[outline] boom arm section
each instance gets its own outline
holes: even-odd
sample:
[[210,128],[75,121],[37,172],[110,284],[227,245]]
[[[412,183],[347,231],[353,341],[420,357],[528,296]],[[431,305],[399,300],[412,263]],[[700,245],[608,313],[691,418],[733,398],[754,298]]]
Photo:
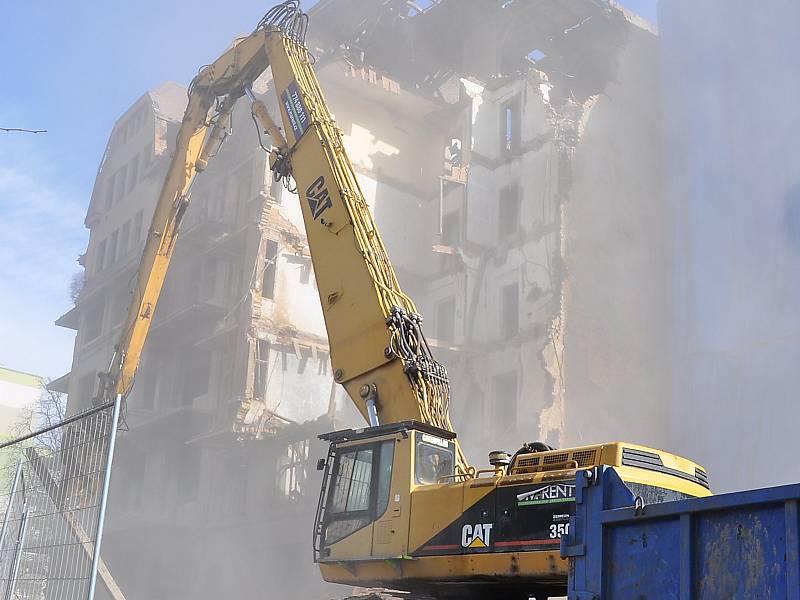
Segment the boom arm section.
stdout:
[[190,202],[190,189],[196,175],[204,169],[226,139],[230,125],[231,112],[236,101],[245,93],[245,89],[268,65],[264,47],[264,34],[260,32],[236,42],[233,47],[212,64],[203,68],[190,85],[188,104],[177,137],[173,156],[156,205],[138,270],[126,321],[99,394],[101,401],[111,400],[116,393],[126,397],[130,392],[178,237],[180,223]]
[[[117,368],[116,393],[128,394],[172,252],[180,219],[189,201],[188,191],[195,172],[201,170],[223,139],[234,102],[245,93],[253,100],[253,114],[276,143],[269,160],[276,177],[292,177],[296,183],[328,336],[335,381],[343,385],[363,416],[372,423],[416,420],[452,431],[449,413],[449,384],[445,368],[434,360],[422,333],[421,320],[412,301],[402,291],[343,144],[342,136],[331,115],[312,67],[313,59],[303,42],[305,17],[291,0],[270,11],[251,35],[241,39],[214,63],[202,69],[191,85],[188,106],[178,137],[176,151],[156,209],[140,269],[137,288],[111,373]],[[264,105],[252,96],[250,85],[270,65],[286,137],[280,133]],[[457,465],[462,472],[470,470],[459,448]]]
[[177,139],[175,154],[159,197],[149,229],[124,327],[113,357],[109,373],[101,393],[108,399],[116,393],[126,397],[131,388],[160,294],[177,239],[179,225],[189,202],[189,190],[196,173],[196,167],[209,131],[205,124],[209,106],[206,98],[195,96],[190,99]]

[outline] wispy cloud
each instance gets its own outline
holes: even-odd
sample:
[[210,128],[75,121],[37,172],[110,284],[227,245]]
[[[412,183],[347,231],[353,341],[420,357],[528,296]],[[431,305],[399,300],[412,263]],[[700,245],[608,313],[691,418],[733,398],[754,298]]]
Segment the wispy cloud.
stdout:
[[83,214],[80,204],[30,175],[13,168],[0,167],[0,219],[3,223],[3,242],[0,246],[0,264],[6,284],[38,294],[67,295],[67,290],[63,285],[76,269],[75,258],[85,237],[81,222]]
[[72,348],[72,333],[53,326],[53,321],[70,306],[69,289],[71,278],[80,268],[75,261],[86,245],[86,231],[83,226],[86,201],[84,194],[60,185],[46,148],[46,141],[21,139],[23,134],[5,134],[0,139],[0,283],[0,363],[46,375],[57,375],[69,368]]

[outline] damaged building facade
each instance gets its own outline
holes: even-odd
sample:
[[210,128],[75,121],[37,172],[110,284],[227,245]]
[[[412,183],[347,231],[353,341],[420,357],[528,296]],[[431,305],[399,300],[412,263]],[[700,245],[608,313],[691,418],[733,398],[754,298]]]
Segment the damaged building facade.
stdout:
[[[369,97],[375,113],[392,101],[393,90],[398,90],[407,106],[421,98],[435,105],[433,110],[400,111],[369,133],[380,141],[422,122],[428,136],[415,138],[413,151],[380,156],[378,170],[353,155],[360,174],[376,186],[375,212],[393,259],[413,251],[413,264],[400,263],[399,278],[421,304],[428,335],[451,374],[455,426],[472,461],[483,465],[486,451],[502,446],[513,451],[522,442],[538,438],[554,445],[585,444],[624,437],[663,446],[670,384],[670,239],[662,188],[660,81],[658,38],[651,26],[613,3],[592,1],[500,2],[475,3],[435,2],[417,12],[393,3],[344,1],[321,3],[315,16],[326,24],[316,32],[321,65],[341,54],[350,66],[350,75],[368,84],[355,89],[350,97]],[[382,197],[382,190],[411,183],[417,187],[418,210],[399,217]],[[427,149],[426,141],[437,147],[441,171],[430,178],[424,164],[409,178],[394,183],[391,169],[437,152]],[[412,249],[392,236],[409,221],[434,234]],[[339,118],[346,105],[333,95],[341,77],[324,80],[337,120],[347,136],[350,123]]]
[[[295,572],[298,555],[307,555],[307,537],[294,534],[308,525],[308,513],[313,511],[319,484],[308,482],[307,464],[325,452],[315,435],[334,426],[335,396],[329,364],[325,334],[298,205],[281,201],[281,187],[274,185],[247,110],[235,114],[236,134],[197,181],[135,384],[126,404],[125,423],[128,432],[119,438],[105,550],[118,584],[133,597],[217,597],[254,576],[251,557],[269,558],[275,575]],[[88,407],[97,387],[97,373],[106,369],[130,300],[130,289],[185,105],[187,88],[169,82],[141,97],[114,125],[85,220],[91,234],[84,261],[85,280],[75,308],[59,320],[60,325],[78,328],[72,372],[53,384],[68,393],[70,413]],[[211,548],[218,551],[213,568],[207,564]],[[189,581],[180,578],[183,573],[201,574]],[[251,532],[253,546],[240,543]]]
[[[661,189],[660,122],[657,37],[648,26],[612,4],[590,0],[468,3],[446,0],[411,9],[405,1],[323,0],[311,12],[310,44],[321,83],[402,284],[422,312],[429,341],[451,375],[453,421],[471,461],[483,467],[488,451],[539,439],[558,446],[624,438],[662,446],[662,414],[669,395],[668,246]],[[310,560],[311,527],[320,483],[312,464],[326,453],[316,434],[359,422],[347,398],[332,382],[322,317],[297,197],[273,182],[245,101],[234,112],[234,134],[195,184],[175,256],[126,413],[127,432],[119,439],[105,552],[121,587],[133,597],[184,598],[254,597],[292,577],[292,589],[278,589],[285,597],[328,597]],[[86,218],[91,240],[83,258],[85,281],[75,307],[57,323],[77,330],[72,372],[52,384],[69,395],[70,412],[88,406],[128,308],[129,289],[186,100],[184,87],[170,82],[144,95],[119,119],[110,136]],[[253,87],[276,112],[269,76]]]

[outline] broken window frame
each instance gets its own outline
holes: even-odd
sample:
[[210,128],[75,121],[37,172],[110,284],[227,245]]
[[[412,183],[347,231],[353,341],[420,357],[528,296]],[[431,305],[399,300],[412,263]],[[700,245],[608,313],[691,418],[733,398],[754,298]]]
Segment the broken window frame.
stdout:
[[310,444],[309,440],[292,441],[285,447],[284,451],[278,459],[277,478],[277,490],[283,498],[292,502],[297,502],[305,495],[308,478],[308,463],[310,452]]
[[[463,239],[463,225],[462,210],[458,208],[444,214],[442,218],[442,226],[441,241],[442,245],[452,248],[461,246]],[[441,254],[439,258],[439,273],[442,274],[450,272],[457,269],[461,263],[459,257],[455,254]]]
[[261,297],[271,300],[275,300],[275,291],[277,275],[277,262],[279,254],[279,246],[276,240],[267,239],[265,244],[264,263],[262,271],[261,292]]
[[442,218],[442,228],[441,241],[442,245],[453,247],[460,245],[462,238],[462,213],[460,209],[456,209],[445,213]]
[[269,340],[257,338],[254,345],[255,358],[254,363],[254,397],[262,401],[266,402],[270,377],[270,363],[271,345]]

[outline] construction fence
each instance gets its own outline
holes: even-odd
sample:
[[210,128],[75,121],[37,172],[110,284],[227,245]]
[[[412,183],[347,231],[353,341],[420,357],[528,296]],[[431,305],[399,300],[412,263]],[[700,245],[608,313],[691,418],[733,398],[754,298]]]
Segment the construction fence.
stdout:
[[[121,598],[99,554],[120,406],[118,399],[66,419],[62,422],[39,430],[0,445],[0,540],[0,600],[94,600],[96,589],[105,588],[103,597]],[[101,583],[96,583],[100,571]]]

